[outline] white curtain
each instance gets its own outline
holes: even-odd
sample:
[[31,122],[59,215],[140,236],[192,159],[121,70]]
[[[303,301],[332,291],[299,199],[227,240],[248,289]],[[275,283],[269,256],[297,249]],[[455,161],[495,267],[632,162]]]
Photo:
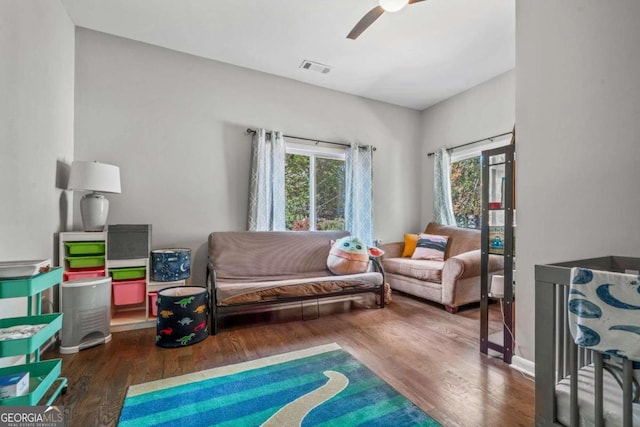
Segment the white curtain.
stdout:
[[449,153],[447,149],[443,148],[435,152],[434,175],[434,188],[433,192],[434,196],[433,201],[434,222],[444,225],[452,226],[456,226],[455,216],[454,215],[452,205],[450,171],[451,162]]
[[345,159],[346,181],[345,185],[346,189],[345,206],[345,229],[350,231],[351,235],[359,237],[364,243],[370,246],[374,244],[373,231],[373,203],[372,170],[373,151],[371,146],[363,147],[353,143],[346,151]]
[[285,230],[285,145],[282,132],[275,131],[269,132],[263,129],[258,129],[254,135],[252,144],[253,148],[250,193],[249,220],[248,227],[250,231],[280,231]]

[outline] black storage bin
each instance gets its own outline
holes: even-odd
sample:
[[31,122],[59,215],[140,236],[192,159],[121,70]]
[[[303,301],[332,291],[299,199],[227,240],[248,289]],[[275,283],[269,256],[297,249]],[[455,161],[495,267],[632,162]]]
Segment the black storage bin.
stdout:
[[184,286],[176,286],[158,290],[156,303],[158,307],[156,345],[168,348],[180,347],[197,343],[208,337],[207,321],[208,317],[208,293],[206,287]]
[[163,249],[161,250],[155,250],[151,251],[152,280],[160,282],[166,282],[186,279],[190,277],[190,273],[191,253],[190,249]]
[[121,224],[117,225],[107,225],[107,259],[112,260],[135,259],[148,258],[151,245],[151,224]]

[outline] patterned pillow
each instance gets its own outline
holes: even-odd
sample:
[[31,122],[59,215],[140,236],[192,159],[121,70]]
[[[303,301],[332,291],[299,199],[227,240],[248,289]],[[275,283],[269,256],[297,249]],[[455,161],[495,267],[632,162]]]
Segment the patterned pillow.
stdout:
[[404,248],[403,252],[402,257],[411,257],[413,254],[416,248],[418,239],[418,234],[404,234]]
[[447,236],[424,234],[419,234],[416,248],[411,258],[416,259],[433,260],[444,261],[447,246],[449,237]]

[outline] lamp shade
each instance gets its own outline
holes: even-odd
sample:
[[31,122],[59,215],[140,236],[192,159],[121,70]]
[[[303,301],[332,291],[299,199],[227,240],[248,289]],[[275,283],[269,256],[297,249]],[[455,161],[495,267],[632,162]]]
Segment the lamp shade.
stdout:
[[380,5],[385,11],[390,12],[395,12],[400,10],[405,7],[408,3],[409,0],[379,0]]
[[106,193],[121,193],[120,175],[120,171],[118,166],[111,165],[97,162],[85,161],[73,161],[70,174],[68,188],[69,190],[86,191],[90,191]]

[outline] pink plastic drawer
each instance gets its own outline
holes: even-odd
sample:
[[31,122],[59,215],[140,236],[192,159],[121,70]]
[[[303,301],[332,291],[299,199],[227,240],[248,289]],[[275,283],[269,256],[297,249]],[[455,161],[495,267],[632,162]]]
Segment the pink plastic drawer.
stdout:
[[83,269],[85,270],[67,271],[63,272],[63,280],[66,281],[76,280],[89,278],[100,277],[105,277],[105,269]]
[[157,292],[153,291],[155,292],[150,292],[148,293],[149,305],[149,312],[153,317],[157,317],[157,304],[156,306],[157,298]]
[[145,280],[132,280],[130,281],[117,281],[112,283],[113,293],[113,304],[117,306],[122,305],[127,305],[143,303],[145,300]]

